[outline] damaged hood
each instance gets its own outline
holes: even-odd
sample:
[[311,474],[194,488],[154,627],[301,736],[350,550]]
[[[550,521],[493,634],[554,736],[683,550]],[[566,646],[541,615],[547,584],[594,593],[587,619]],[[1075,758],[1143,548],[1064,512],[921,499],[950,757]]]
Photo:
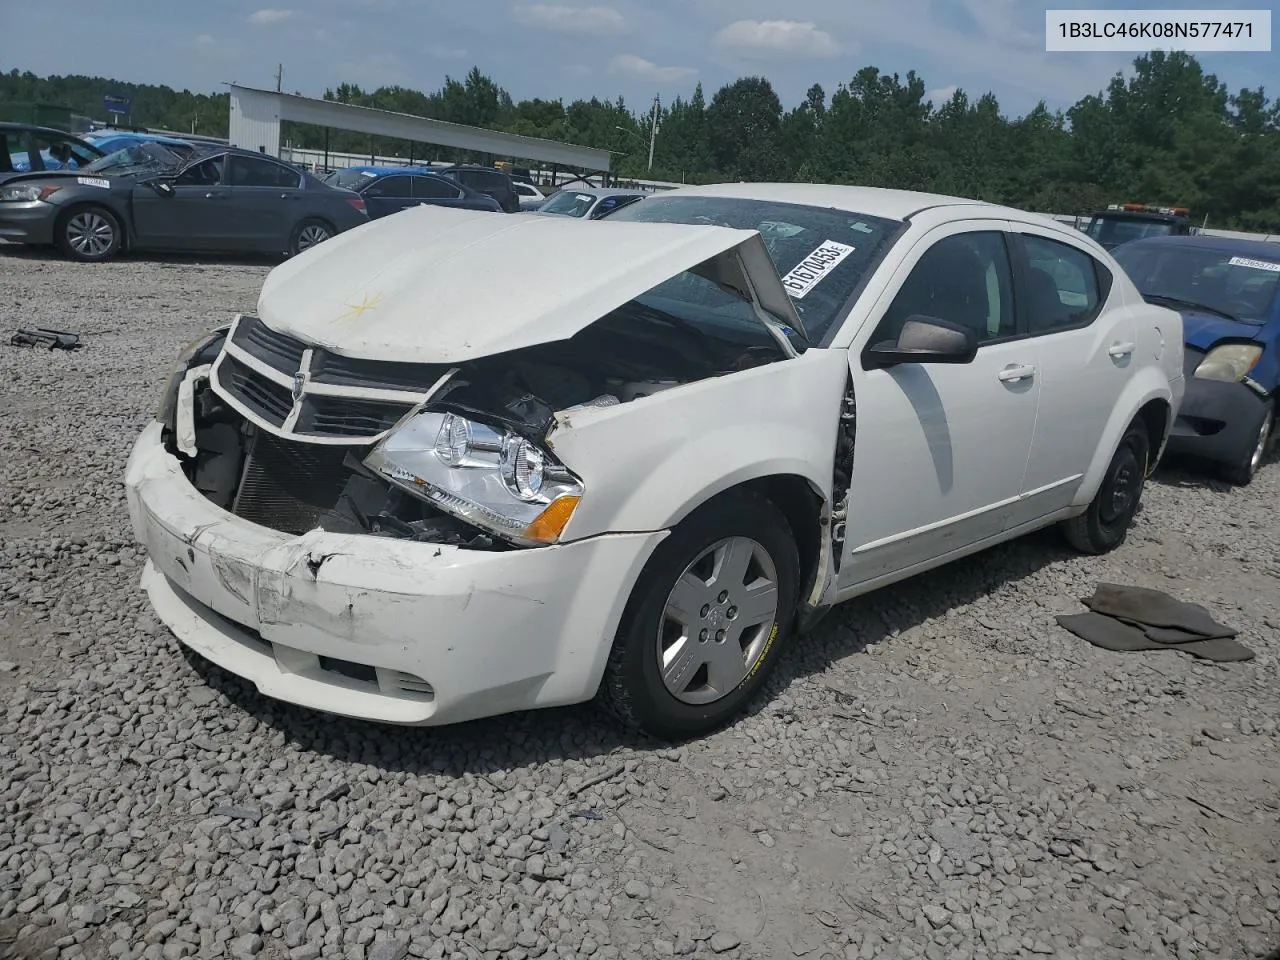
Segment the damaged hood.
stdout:
[[734,287],[734,254],[741,257],[750,289],[765,309],[803,333],[803,329],[758,232],[717,226],[573,220],[565,218],[516,216],[421,205],[338,235],[275,268],[263,283],[257,315],[273,329],[340,354],[360,358],[425,363],[455,363],[571,337],[606,314],[675,275],[718,257],[712,273]]

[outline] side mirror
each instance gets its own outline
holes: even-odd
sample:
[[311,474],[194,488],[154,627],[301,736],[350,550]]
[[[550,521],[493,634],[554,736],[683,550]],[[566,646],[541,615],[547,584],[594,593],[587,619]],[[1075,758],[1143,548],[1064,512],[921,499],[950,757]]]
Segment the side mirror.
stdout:
[[921,315],[912,315],[904,323],[897,341],[884,341],[868,348],[864,353],[864,367],[868,369],[893,366],[904,363],[932,363],[965,364],[972,362],[978,349],[978,338],[972,329],[943,319]]

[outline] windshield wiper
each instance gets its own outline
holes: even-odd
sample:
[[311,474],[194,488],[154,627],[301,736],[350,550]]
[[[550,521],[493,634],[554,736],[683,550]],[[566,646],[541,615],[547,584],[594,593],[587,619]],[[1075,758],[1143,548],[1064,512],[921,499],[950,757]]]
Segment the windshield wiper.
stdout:
[[1238,321],[1238,317],[1228,312],[1212,306],[1169,295],[1159,294],[1143,294],[1144,299],[1150,302],[1165,303],[1211,314],[1233,321]]

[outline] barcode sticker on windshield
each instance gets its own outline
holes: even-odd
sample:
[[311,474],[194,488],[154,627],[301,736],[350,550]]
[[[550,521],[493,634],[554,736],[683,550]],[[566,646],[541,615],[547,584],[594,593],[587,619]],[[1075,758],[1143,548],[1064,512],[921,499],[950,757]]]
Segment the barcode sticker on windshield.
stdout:
[[782,280],[782,284],[792,298],[801,299],[809,292],[844,259],[855,251],[856,247],[828,240],[817,248],[792,269]]
[[1242,266],[1255,269],[1259,269],[1274,272],[1280,272],[1280,263],[1259,260],[1241,257],[1232,257],[1229,261],[1230,265]]

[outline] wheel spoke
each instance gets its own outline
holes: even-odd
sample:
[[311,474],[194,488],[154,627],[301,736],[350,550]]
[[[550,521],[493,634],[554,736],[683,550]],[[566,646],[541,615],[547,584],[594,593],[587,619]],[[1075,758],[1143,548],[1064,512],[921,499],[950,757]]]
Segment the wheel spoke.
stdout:
[[742,538],[733,538],[718,548],[715,557],[715,570],[711,584],[718,589],[732,589],[743,585],[754,552],[752,543]]
[[731,638],[723,642],[706,644],[708,673],[707,684],[714,692],[717,698],[728,693],[742,681],[747,672],[746,657],[740,643]]
[[742,588],[740,593],[741,599],[738,603],[735,624],[745,628],[773,621],[777,612],[778,594],[777,586],[770,580],[761,578],[749,586]]
[[677,582],[669,597],[666,608],[666,616],[690,630],[696,627],[701,617],[701,610],[709,601],[709,587],[691,572],[686,571]]
[[684,635],[668,648],[663,655],[662,671],[664,682],[669,690],[676,692],[684,691],[691,679],[705,660],[705,645],[699,643],[695,637]]

